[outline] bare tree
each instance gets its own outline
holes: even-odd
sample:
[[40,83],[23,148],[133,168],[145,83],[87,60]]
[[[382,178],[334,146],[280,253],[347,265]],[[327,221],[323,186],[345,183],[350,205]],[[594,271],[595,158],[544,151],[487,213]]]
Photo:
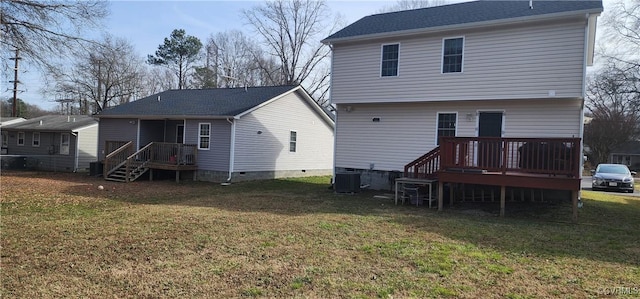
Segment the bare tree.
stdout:
[[338,21],[331,18],[325,1],[293,0],[277,0],[264,3],[249,10],[244,10],[243,14],[245,18],[261,38],[263,44],[266,48],[267,53],[277,60],[280,68],[278,72],[273,72],[270,65],[264,64],[270,60],[256,60],[265,75],[275,84],[303,84],[311,94],[327,94],[321,91],[328,89],[328,69],[321,69],[322,64],[326,64],[330,51],[328,47],[320,43],[320,39],[332,32]]
[[377,12],[380,13],[385,13],[405,10],[409,10],[430,7],[446,5],[448,1],[444,0],[398,0],[395,4],[388,6],[384,7]]
[[144,73],[143,79],[143,83],[142,88],[139,94],[142,97],[161,92],[167,90],[175,88],[177,84],[177,79],[171,70],[164,68],[153,66],[149,66]]
[[135,54],[134,47],[126,40],[106,36],[101,44],[93,46],[90,51],[79,57],[73,68],[60,78],[59,91],[72,95],[76,95],[80,104],[84,99],[92,103],[93,111],[97,113],[108,107],[128,102],[134,98],[142,85],[142,67],[143,63]]
[[604,58],[604,65],[588,80],[586,107],[594,119],[585,127],[584,142],[589,146],[591,158],[595,163],[606,162],[611,149],[627,141],[640,139],[640,0],[616,1],[610,7],[604,20],[605,27],[603,40],[606,46],[602,47],[600,55]]
[[86,30],[98,27],[99,23],[108,13],[106,1],[60,1],[56,0],[50,1],[24,0],[2,0],[0,20],[1,26],[2,61],[6,64],[6,55],[12,55],[13,49],[19,49],[23,57],[45,68],[53,68],[53,58],[63,56],[78,49],[86,40],[81,37]]
[[634,88],[626,78],[624,72],[611,65],[590,78],[586,107],[593,119],[585,128],[584,141],[590,148],[590,159],[596,163],[606,162],[610,151],[615,147],[623,143],[640,137],[640,108],[633,94],[628,92],[629,88]]

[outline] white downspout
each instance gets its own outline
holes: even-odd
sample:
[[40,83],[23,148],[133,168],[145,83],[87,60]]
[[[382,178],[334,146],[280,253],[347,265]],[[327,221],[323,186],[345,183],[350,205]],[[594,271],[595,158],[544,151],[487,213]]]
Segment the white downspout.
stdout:
[[235,136],[236,124],[235,120],[233,121],[229,118],[225,119],[231,124],[230,148],[229,166],[228,177],[226,181],[228,183],[230,183],[232,178],[232,174],[234,170],[234,166],[233,168],[234,163],[235,143]]
[[587,19],[587,23],[585,27],[584,42],[583,76],[582,93],[582,97],[580,113],[579,119],[580,123],[579,127],[580,149],[580,160],[581,162],[579,166],[580,168],[579,178],[582,179],[582,175],[584,168],[584,116],[585,110],[587,75],[587,65],[589,62],[589,48],[590,18],[590,14],[585,15]]
[[72,131],[70,135],[75,136],[76,140],[75,153],[75,157],[74,168],[73,172],[77,172],[78,171],[79,163],[79,135],[75,132]]
[[[334,131],[334,135],[333,142],[334,140],[333,149],[333,160],[332,179],[331,183],[333,187],[335,185],[336,169],[336,164],[337,132],[338,124],[337,126],[338,120],[338,109],[337,104],[335,108]],[[332,95],[333,87],[332,89],[333,83],[333,75],[334,53],[333,45],[329,44],[327,45],[330,47],[331,53],[330,74],[330,78],[329,87],[330,85],[329,94],[329,103],[333,105],[333,99]]]

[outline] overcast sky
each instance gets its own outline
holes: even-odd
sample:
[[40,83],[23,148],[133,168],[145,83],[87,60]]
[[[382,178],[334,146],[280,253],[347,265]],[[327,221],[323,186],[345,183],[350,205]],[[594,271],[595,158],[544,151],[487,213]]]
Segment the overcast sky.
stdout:
[[[104,31],[116,37],[125,38],[133,44],[139,57],[145,57],[149,54],[153,54],[166,37],[175,29],[185,29],[186,33],[197,37],[204,43],[211,34],[233,29],[241,30],[251,35],[251,28],[245,24],[241,14],[243,9],[249,9],[262,3],[261,1],[110,1],[110,15],[105,21]],[[387,1],[351,0],[347,1],[329,0],[328,4],[333,13],[340,13],[346,24],[352,23],[365,16],[376,13],[381,9],[393,5],[395,1]],[[22,83],[18,88],[23,91],[18,97],[30,104],[34,104],[47,109],[54,108],[54,95],[44,95],[40,93],[40,88],[41,75],[34,69],[30,69],[26,64],[21,70],[19,79]],[[11,78],[2,82],[2,98],[12,98],[11,87],[8,82]],[[605,11],[609,1],[605,0]],[[457,0],[452,2],[462,2],[465,0]]]

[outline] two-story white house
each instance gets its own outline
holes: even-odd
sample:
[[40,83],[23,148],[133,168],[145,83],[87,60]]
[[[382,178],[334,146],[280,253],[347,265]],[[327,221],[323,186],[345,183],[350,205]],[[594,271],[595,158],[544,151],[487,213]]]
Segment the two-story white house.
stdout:
[[[579,188],[579,177],[586,67],[592,64],[597,16],[603,11],[602,1],[477,1],[367,16],[322,40],[332,48],[331,100],[337,111],[335,142],[335,172],[354,171],[361,173],[361,181],[375,189],[391,189],[395,178],[403,176],[436,176],[440,182],[484,184],[506,187],[523,185],[509,182],[509,177],[467,178],[465,170],[477,170],[471,174],[498,172],[503,175],[515,172],[571,177],[562,188],[559,183],[543,181],[527,187],[572,190],[576,199]],[[542,161],[567,160],[555,163]],[[444,149],[441,142],[448,142]]]

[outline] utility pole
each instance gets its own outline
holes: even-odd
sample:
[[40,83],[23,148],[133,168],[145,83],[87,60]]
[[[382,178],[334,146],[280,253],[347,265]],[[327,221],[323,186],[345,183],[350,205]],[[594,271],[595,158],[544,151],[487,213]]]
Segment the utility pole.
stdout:
[[18,79],[19,61],[21,59],[19,56],[19,49],[15,49],[15,57],[9,59],[15,61],[14,68],[14,80],[9,82],[13,83],[13,92],[12,111],[12,117],[17,117],[17,101],[18,83],[20,83]]

